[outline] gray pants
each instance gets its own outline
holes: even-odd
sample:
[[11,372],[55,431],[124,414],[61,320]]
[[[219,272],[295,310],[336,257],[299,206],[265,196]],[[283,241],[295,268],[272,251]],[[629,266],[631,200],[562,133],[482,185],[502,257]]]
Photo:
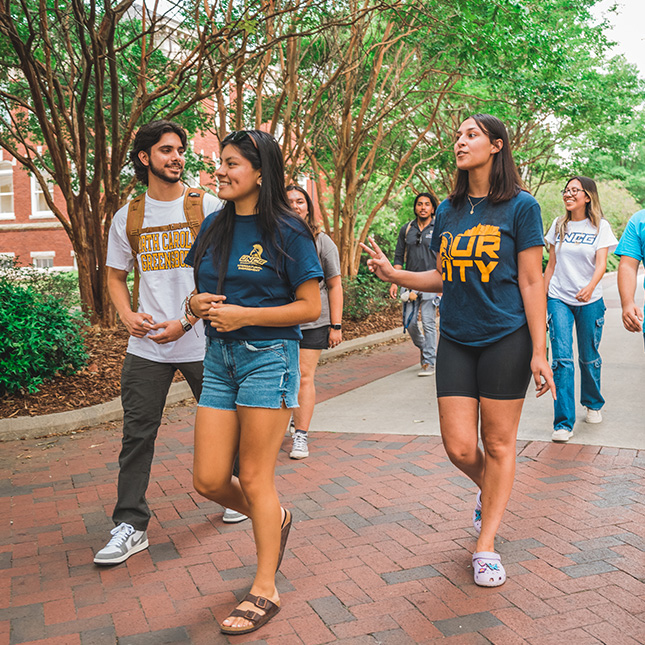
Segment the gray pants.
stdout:
[[149,481],[156,437],[161,421],[166,399],[174,375],[177,369],[184,375],[196,399],[199,400],[202,386],[203,365],[201,361],[171,364],[155,362],[126,353],[121,376],[121,398],[124,411],[123,440],[119,460],[118,495],[113,517],[115,524],[123,522],[130,524],[137,530],[146,530],[151,516],[145,496]]

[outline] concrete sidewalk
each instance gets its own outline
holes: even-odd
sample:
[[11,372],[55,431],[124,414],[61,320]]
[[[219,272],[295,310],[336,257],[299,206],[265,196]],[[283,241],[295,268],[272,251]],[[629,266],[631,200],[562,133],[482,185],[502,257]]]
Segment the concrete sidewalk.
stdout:
[[[627,333],[622,324],[615,272],[604,277],[603,284],[607,309],[601,351],[603,361],[602,374],[602,391],[607,403],[603,410],[604,422],[595,426],[584,423],[584,409],[578,404],[578,420],[570,443],[641,449],[645,448],[645,354],[642,334]],[[420,378],[416,377],[419,367],[416,361],[412,366],[317,405],[311,429],[317,431],[440,436],[434,378]],[[552,430],[553,405],[550,393],[536,400],[531,382],[525,403],[518,435],[521,440],[549,441]],[[577,391],[579,391],[579,370],[576,374]]]

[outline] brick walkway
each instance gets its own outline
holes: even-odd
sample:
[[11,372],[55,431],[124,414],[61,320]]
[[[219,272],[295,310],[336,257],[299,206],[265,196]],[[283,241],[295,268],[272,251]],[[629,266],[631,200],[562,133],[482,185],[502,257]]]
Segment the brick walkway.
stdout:
[[[295,463],[282,451],[277,472],[280,495],[296,519],[278,581],[283,610],[267,627],[246,637],[232,637],[229,642],[317,645],[321,643],[386,644],[426,643],[566,645],[645,643],[645,451],[533,442],[518,445],[518,477],[497,543],[510,579],[499,589],[476,588],[469,563],[475,542],[470,520],[474,498],[474,487],[447,461],[439,438],[320,434],[311,439],[311,458]],[[4,443],[0,459],[0,645],[37,642],[52,645],[139,645],[228,643],[216,625],[249,588],[256,562],[249,523],[223,525],[218,507],[194,494],[191,484],[193,414],[189,407],[170,410],[161,431],[148,497],[155,514],[149,530],[151,548],[115,568],[96,568],[92,563],[93,551],[105,543],[114,498],[120,426],[105,426],[68,437]],[[416,362],[416,351],[407,343],[374,352],[356,354],[321,368],[321,399]]]

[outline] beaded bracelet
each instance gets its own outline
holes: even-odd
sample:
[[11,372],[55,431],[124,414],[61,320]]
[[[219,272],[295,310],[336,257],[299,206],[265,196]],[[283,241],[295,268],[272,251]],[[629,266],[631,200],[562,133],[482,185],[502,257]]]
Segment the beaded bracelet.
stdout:
[[184,311],[186,314],[195,318],[200,318],[193,311],[191,307],[190,306],[190,301],[193,295],[195,295],[194,293],[190,293],[184,300],[183,307],[184,307]]

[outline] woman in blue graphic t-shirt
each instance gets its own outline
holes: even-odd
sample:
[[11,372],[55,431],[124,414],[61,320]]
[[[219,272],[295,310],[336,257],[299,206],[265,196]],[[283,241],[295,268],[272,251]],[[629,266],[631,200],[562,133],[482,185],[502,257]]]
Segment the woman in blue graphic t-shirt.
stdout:
[[[285,192],[283,162],[279,146],[271,134],[256,130],[234,132],[222,141],[221,164],[216,173],[219,183],[219,197],[227,202],[222,210],[206,218],[185,262],[195,268],[196,291],[187,299],[187,310],[211,323],[206,326],[207,343],[203,387],[195,420],[194,484],[200,494],[251,518],[257,551],[257,570],[250,592],[220,625],[222,633],[241,634],[257,630],[279,611],[279,598],[275,582],[292,520],[291,512],[280,507],[274,480],[275,463],[291,413],[298,404],[299,373],[298,366],[299,323],[317,320],[321,308],[318,281],[323,276],[310,230],[291,210]],[[239,454],[239,478],[231,476],[235,455]]]
[[[539,204],[524,190],[510,150],[505,124],[492,115],[476,114],[462,122],[454,143],[457,172],[453,193],[438,206],[431,248],[438,252],[438,269],[418,274],[394,269],[371,237],[368,266],[381,279],[421,291],[444,291],[440,311],[440,339],[437,352],[436,381],[442,439],[450,460],[479,487],[472,521],[478,537],[473,559],[474,583],[483,586],[500,586],[507,578],[499,555],[495,552],[494,540],[511,492],[514,478],[516,437],[523,401],[532,373],[538,396],[555,389],[546,354],[546,302],[542,272],[543,233]],[[478,448],[478,428],[484,449]]]

